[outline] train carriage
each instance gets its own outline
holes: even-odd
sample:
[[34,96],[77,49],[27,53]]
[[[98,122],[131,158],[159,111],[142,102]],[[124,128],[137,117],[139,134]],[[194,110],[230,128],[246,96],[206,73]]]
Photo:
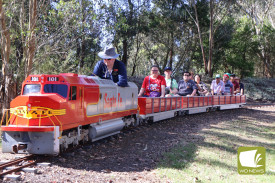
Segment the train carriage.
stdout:
[[220,110],[240,108],[241,106],[245,104],[246,99],[245,96],[196,96],[190,97],[192,96],[184,97],[179,96],[177,97],[153,98],[154,97],[138,97],[138,101],[140,109],[139,115],[144,120],[154,121],[153,122],[166,119],[171,118],[178,115],[187,114],[192,114],[206,112],[213,108]]

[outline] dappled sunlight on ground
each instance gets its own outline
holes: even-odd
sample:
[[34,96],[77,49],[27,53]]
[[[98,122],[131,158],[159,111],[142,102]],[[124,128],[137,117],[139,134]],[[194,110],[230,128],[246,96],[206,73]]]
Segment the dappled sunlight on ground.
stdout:
[[[192,159],[184,159],[184,152],[181,153],[172,151],[166,157],[159,171],[161,175],[166,171],[173,182],[255,182],[275,182],[275,171],[274,173],[275,165],[275,120],[274,116],[275,107],[273,111],[259,110],[244,110],[245,114],[238,113],[233,117],[231,116],[227,118],[223,116],[216,116],[217,121],[209,121],[207,126],[202,128],[197,134],[202,140],[196,143],[192,142],[188,145],[184,147],[179,147],[190,153],[193,150],[187,150],[190,147],[195,150]],[[237,171],[237,149],[242,146],[258,146],[265,147],[267,155],[266,166],[266,175],[253,175],[249,176],[239,175]],[[178,173],[172,170],[176,168]]]

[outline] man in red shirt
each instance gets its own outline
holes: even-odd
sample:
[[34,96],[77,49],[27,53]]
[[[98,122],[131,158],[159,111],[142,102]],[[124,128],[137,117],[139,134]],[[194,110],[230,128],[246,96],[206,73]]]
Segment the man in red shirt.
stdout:
[[239,83],[235,80],[236,76],[235,74],[231,74],[230,78],[231,76],[231,81],[234,86],[234,91],[232,92],[236,95],[238,93],[240,93],[240,88]]

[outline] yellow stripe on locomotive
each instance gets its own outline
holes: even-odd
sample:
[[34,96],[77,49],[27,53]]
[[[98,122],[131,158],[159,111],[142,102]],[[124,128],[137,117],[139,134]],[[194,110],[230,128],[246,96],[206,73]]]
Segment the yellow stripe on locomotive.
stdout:
[[66,109],[54,109],[43,107],[32,107],[29,110],[27,106],[17,106],[19,107],[11,108],[10,113],[11,111],[11,115],[12,114],[22,118],[31,119],[47,118],[48,117],[64,115],[66,114]]

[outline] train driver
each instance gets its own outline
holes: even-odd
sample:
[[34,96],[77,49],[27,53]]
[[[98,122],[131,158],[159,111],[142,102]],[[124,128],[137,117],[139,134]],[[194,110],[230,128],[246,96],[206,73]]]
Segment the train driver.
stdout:
[[104,51],[98,53],[98,56],[103,59],[99,61],[98,61],[94,69],[93,74],[103,79],[110,79],[119,86],[123,87],[127,87],[128,86],[127,79],[127,72],[124,63],[116,59],[119,55],[120,54],[117,54],[114,47],[112,46],[108,46],[106,47],[105,47]]

